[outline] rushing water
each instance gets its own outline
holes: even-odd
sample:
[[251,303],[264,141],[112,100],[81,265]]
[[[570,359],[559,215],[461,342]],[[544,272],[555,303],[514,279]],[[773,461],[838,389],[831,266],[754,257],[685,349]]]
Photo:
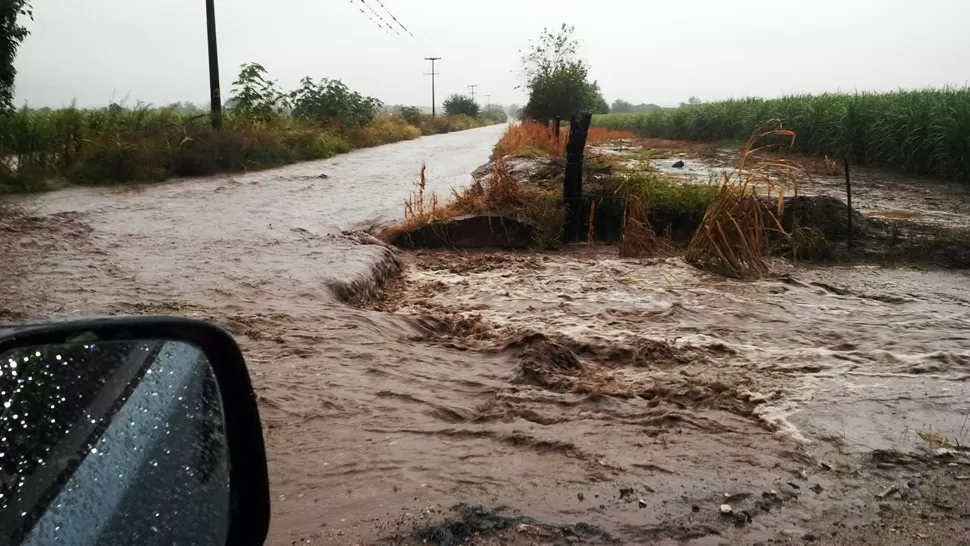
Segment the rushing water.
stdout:
[[[472,169],[485,162],[503,127],[492,127],[387,146],[272,171],[133,188],[72,190],[24,199],[23,204],[40,219],[7,231],[8,266],[21,269],[0,279],[0,303],[27,317],[108,313],[173,313],[211,318],[233,331],[244,350],[262,406],[272,485],[273,516],[270,543],[358,544],[393,535],[429,506],[459,502],[508,507],[555,522],[587,521],[646,542],[698,537],[702,544],[725,492],[759,492],[812,467],[813,456],[835,461],[861,450],[912,444],[911,430],[933,429],[957,437],[965,408],[970,303],[963,294],[965,275],[860,269],[793,270],[780,277],[745,283],[716,279],[697,273],[679,261],[641,262],[581,254],[476,258],[441,253],[410,267],[408,285],[397,292],[399,314],[355,309],[339,303],[332,292],[365,289],[399,265],[386,248],[339,235],[341,230],[399,217],[423,162],[428,166],[429,189],[441,193],[469,182]],[[805,479],[826,491],[786,511],[761,517],[747,528],[755,532],[806,524],[821,506],[862,510],[861,483],[814,472]],[[473,338],[442,338],[443,320],[450,323]],[[641,503],[617,500],[620,487],[634,487]],[[571,354],[581,357],[581,367],[571,367]]]

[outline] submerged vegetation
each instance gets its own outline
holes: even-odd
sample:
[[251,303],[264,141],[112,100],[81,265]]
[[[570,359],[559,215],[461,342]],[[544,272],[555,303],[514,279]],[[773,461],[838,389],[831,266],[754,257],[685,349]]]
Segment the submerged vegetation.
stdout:
[[[680,253],[688,263],[704,270],[731,277],[756,277],[769,272],[769,256],[786,256],[795,261],[828,261],[840,257],[898,261],[923,261],[951,267],[966,267],[966,230],[956,230],[957,238],[937,230],[910,241],[899,241],[899,230],[866,218],[829,195],[801,195],[799,188],[812,177],[799,158],[787,158],[774,151],[790,147],[797,135],[773,122],[761,125],[740,150],[736,167],[712,175],[708,182],[686,180],[656,169],[640,144],[668,142],[655,139],[631,142],[631,134],[601,129],[591,131],[584,169],[583,237],[589,242],[617,243],[621,257],[662,257]],[[453,192],[449,200],[426,194],[423,170],[418,188],[405,205],[405,221],[385,231],[384,238],[401,246],[524,246],[522,232],[531,233],[531,246],[539,249],[560,247],[568,213],[563,203],[564,135],[557,138],[552,129],[540,123],[526,122],[509,128],[496,146],[490,168],[476,171],[476,180],[469,189]],[[854,252],[849,253],[847,221],[854,216]]]
[[355,92],[338,80],[304,78],[297,89],[285,92],[267,77],[265,69],[257,64],[245,64],[233,86],[222,131],[212,131],[207,113],[190,113],[175,105],[165,108],[113,106],[96,110],[71,107],[57,110],[24,109],[0,115],[0,193],[43,191],[70,185],[99,185],[143,181],[159,181],[173,177],[198,176],[275,167],[306,160],[323,159],[358,148],[369,147],[434,134],[474,128],[497,122],[494,118],[463,116],[425,116],[420,112],[396,115],[385,114],[381,101]]
[[633,131],[641,136],[700,141],[746,140],[752,128],[769,119],[779,119],[784,127],[797,133],[792,150],[806,154],[850,159],[851,163],[881,165],[908,172],[955,180],[970,180],[970,88],[949,88],[936,90],[902,91],[887,93],[831,94],[790,96],[778,99],[762,99],[752,98],[700,104],[688,104],[674,110],[640,114],[613,114],[594,117],[593,124],[604,128]]

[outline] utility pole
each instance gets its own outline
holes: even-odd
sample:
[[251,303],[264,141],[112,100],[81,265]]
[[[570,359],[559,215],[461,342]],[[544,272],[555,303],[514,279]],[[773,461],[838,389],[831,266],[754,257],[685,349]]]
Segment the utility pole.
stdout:
[[474,85],[468,85],[468,86],[471,91],[471,98],[474,102],[475,94],[475,88],[479,86],[476,84]]
[[487,104],[486,111],[487,113],[490,109],[490,97],[493,95],[489,94],[486,94],[487,100]]
[[432,118],[436,117],[435,87],[435,76],[438,75],[435,71],[435,61],[440,60],[442,57],[428,57],[424,59],[431,61],[431,72],[424,75],[431,75],[432,85]]
[[206,0],[208,47],[210,86],[211,110],[211,122],[213,130],[220,130],[222,126],[222,110],[219,73],[214,0]]

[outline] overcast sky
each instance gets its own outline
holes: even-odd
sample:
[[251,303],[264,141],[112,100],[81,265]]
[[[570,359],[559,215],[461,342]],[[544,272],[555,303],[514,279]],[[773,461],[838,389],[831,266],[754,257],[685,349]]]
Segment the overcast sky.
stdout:
[[[302,76],[339,78],[353,88],[392,104],[430,105],[427,56],[439,56],[438,99],[477,83],[479,98],[490,92],[494,103],[524,102],[524,94],[514,88],[519,82],[519,52],[546,26],[575,25],[587,58],[608,102],[618,99],[674,106],[694,94],[704,100],[752,95],[773,96],[796,92],[874,90],[967,84],[970,79],[970,0],[488,0],[380,0],[417,38],[386,34],[359,11],[363,0],[216,0],[223,93],[227,96],[241,62],[260,61],[285,88],[293,88]],[[34,0],[35,20],[17,59],[17,100],[36,106],[61,106],[75,98],[80,106],[98,106],[123,99],[161,104],[177,101],[206,102],[208,89],[204,0]],[[376,0],[364,0],[394,25]]]

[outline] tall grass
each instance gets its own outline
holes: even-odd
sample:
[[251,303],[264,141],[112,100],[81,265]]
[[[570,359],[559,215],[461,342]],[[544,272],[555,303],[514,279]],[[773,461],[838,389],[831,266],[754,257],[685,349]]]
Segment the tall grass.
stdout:
[[615,114],[594,116],[593,124],[604,128],[632,131],[641,136],[704,141],[743,140],[766,119],[779,119],[784,127],[797,133],[793,149],[798,152],[841,159],[847,157],[854,163],[883,165],[909,172],[957,180],[970,180],[970,87],[881,93],[798,95],[774,99],[751,98],[684,106],[672,111],[642,114]]
[[142,108],[89,110],[71,107],[57,110],[21,110],[0,118],[0,194],[45,191],[68,185],[106,185],[130,182],[153,182],[175,177],[196,176],[270,168],[307,160],[324,159],[350,150],[417,138],[425,134],[434,134],[484,126],[486,121],[472,118],[458,119],[448,116],[414,126],[399,116],[379,115],[362,127],[351,128],[283,115],[261,119],[227,116],[222,132],[211,131],[208,115],[183,114],[171,109]]
[[371,124],[349,131],[288,117],[266,120],[228,118],[222,131],[211,131],[208,116],[188,115],[165,109],[123,109],[87,110],[68,108],[54,111],[21,110],[8,116],[0,116],[0,193],[42,191],[65,184],[96,185],[143,181],[156,181],[178,176],[197,176],[280,166],[303,160],[322,159],[354,149],[420,137],[421,131],[400,118],[378,117]]

